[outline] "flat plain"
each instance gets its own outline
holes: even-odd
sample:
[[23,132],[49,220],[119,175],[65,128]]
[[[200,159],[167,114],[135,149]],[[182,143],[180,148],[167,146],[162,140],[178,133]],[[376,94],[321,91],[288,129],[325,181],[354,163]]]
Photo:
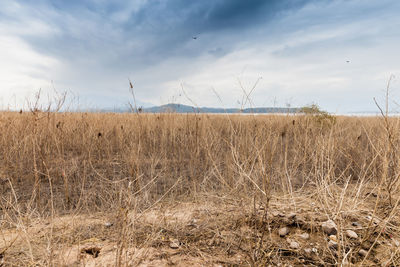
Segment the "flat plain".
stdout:
[[399,194],[400,176],[400,119],[391,117],[344,117],[325,114],[239,116],[241,115],[106,113],[59,113],[32,111],[32,112],[0,112],[0,266],[304,266],[400,266]]

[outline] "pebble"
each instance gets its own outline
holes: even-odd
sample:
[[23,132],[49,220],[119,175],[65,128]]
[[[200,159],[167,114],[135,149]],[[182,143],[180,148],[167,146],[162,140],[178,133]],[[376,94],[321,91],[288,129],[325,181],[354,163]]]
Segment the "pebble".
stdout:
[[104,226],[107,228],[111,227],[112,225],[113,227],[113,223],[109,222],[105,222],[107,223],[104,223]]
[[329,239],[335,242],[337,242],[337,238],[336,235],[331,235],[330,234]]
[[313,251],[309,248],[306,248],[304,249],[305,253],[309,254]]
[[366,250],[362,249],[360,249],[358,253],[359,255],[365,257],[366,256],[368,252]]
[[286,227],[282,227],[284,228],[280,228],[279,231],[279,236],[282,237],[286,236],[289,232],[289,229]]
[[399,247],[400,246],[400,242],[398,240],[394,239],[393,238],[393,242],[396,247]]
[[322,226],[323,233],[324,232],[329,235],[335,235],[337,232],[337,227],[334,221],[330,220],[326,220],[328,221],[323,222],[321,226]]
[[361,226],[360,223],[359,223],[355,221],[356,222],[352,222],[352,226],[359,227]]
[[346,230],[346,233],[347,237],[351,238],[352,239],[357,239],[358,237],[357,233],[351,230]]
[[295,249],[299,249],[300,247],[299,243],[298,243],[294,241],[293,240],[290,244],[290,248]]
[[304,240],[308,240],[310,237],[311,236],[307,233],[302,233],[304,234],[300,234],[299,237]]
[[331,249],[337,249],[338,247],[338,243],[332,240],[331,239],[328,243],[328,247]]
[[170,248],[174,249],[178,249],[180,247],[180,243],[179,240],[175,239],[174,239],[172,240],[171,240],[169,245],[170,247]]

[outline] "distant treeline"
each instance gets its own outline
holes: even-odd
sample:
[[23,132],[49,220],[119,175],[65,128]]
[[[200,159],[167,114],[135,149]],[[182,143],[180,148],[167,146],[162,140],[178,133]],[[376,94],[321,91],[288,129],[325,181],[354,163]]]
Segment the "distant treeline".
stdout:
[[177,104],[168,104],[166,105],[158,106],[147,108],[138,108],[138,111],[146,113],[164,113],[168,112],[177,113],[297,113],[301,111],[301,108],[293,108],[271,107],[259,107],[242,109],[234,108],[226,108],[228,109],[221,108],[195,107],[187,105]]

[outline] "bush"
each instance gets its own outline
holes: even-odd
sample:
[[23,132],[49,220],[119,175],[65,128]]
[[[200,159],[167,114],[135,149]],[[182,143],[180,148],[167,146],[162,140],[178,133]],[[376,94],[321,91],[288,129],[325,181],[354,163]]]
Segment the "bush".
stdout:
[[331,126],[335,124],[336,122],[336,117],[332,115],[325,111],[321,110],[321,108],[316,104],[310,104],[312,105],[305,106],[300,109],[300,113],[304,114],[306,116],[312,116],[314,121],[321,126]]

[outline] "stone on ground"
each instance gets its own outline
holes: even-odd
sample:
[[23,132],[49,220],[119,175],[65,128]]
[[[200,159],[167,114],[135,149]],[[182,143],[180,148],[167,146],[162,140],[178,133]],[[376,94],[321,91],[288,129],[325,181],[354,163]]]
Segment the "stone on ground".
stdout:
[[358,237],[357,233],[351,230],[347,230],[346,233],[347,237],[353,239],[357,239]]
[[282,237],[286,236],[289,232],[289,229],[286,227],[282,227],[284,228],[280,228],[279,231],[279,236]]
[[335,235],[337,232],[337,227],[334,221],[330,220],[326,220],[328,221],[323,222],[321,226],[322,226],[322,228],[323,232],[329,235]]

